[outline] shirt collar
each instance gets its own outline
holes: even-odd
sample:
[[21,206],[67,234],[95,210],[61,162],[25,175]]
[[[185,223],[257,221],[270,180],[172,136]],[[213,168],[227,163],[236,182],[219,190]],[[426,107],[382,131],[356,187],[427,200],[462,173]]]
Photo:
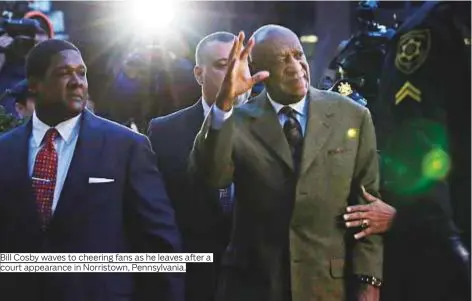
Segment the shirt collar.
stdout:
[[204,114],[204,118],[206,118],[206,117],[210,111],[211,110],[211,106],[207,103],[205,99],[202,96],[202,103]]
[[[305,115],[305,110],[304,110],[306,102],[306,96],[304,96],[300,101],[289,105],[292,109],[300,115],[303,116]],[[267,96],[276,113],[279,114],[280,110],[286,105],[283,105],[274,101],[269,94],[268,92],[267,95]]]
[[[79,115],[67,120],[62,122],[55,126],[61,137],[66,143],[69,143],[73,132],[76,127],[81,116],[81,113]],[[35,111],[32,118],[32,133],[34,141],[37,146],[41,145],[41,143],[46,133],[51,127],[44,123],[37,116]]]

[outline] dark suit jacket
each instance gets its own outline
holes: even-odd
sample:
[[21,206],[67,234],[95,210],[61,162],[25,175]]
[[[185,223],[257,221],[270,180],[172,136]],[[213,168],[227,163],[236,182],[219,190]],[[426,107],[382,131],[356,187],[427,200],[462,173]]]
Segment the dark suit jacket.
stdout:
[[336,93],[316,90],[311,88],[307,97],[309,111],[299,177],[295,175],[290,149],[275,112],[264,91],[250,102],[235,110],[219,131],[211,128],[212,115],[208,116],[195,142],[191,157],[191,170],[203,177],[214,187],[223,187],[234,181],[237,201],[234,214],[233,231],[230,244],[222,262],[227,268],[218,287],[218,300],[231,301],[277,301],[282,300],[305,301],[343,301],[348,294],[346,287],[348,277],[353,274],[382,277],[382,263],[383,249],[380,237],[375,235],[357,242],[354,241],[353,234],[346,231],[340,218],[349,204],[365,203],[360,194],[360,185],[364,185],[367,190],[374,193],[378,190],[378,163],[374,129],[367,109]]
[[212,300],[216,286],[216,280],[220,257],[229,240],[231,224],[231,217],[222,213],[218,203],[218,191],[207,186],[202,179],[190,177],[187,172],[188,158],[196,136],[204,121],[202,99],[192,106],[167,116],[156,118],[151,121],[149,128],[149,136],[153,149],[156,153],[158,168],[162,172],[166,187],[176,212],[176,216],[181,233],[185,252],[203,252],[214,253],[214,264],[188,264],[186,278],[187,300],[196,300],[201,301]]
[[[165,191],[161,176],[154,163],[155,158],[146,137],[135,133],[128,129],[84,111],[82,116],[79,137],[58,204],[48,231],[41,232],[30,178],[28,174],[28,152],[32,121],[0,137],[0,252],[13,253],[17,252],[34,253],[70,253],[177,252],[181,251],[180,239],[174,217],[174,213]],[[0,290],[5,300],[16,301],[100,301],[161,300],[182,301],[183,281],[182,276],[160,273],[144,274],[109,273],[25,274],[0,274]],[[112,183],[88,184],[90,177],[115,179]]]

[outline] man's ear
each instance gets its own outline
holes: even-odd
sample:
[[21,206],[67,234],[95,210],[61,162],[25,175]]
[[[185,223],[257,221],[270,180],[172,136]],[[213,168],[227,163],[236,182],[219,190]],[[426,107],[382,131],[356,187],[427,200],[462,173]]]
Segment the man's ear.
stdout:
[[31,93],[36,94],[38,92],[39,88],[39,83],[40,83],[39,79],[38,79],[34,77],[29,77],[28,80],[28,88]]
[[194,76],[199,85],[202,86],[204,84],[203,75],[203,68],[199,66],[195,66],[194,69]]

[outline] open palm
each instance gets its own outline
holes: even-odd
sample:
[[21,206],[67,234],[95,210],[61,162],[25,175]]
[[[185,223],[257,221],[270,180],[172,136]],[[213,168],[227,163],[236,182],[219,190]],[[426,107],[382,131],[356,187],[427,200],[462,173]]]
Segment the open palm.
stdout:
[[245,37],[244,33],[240,32],[237,38],[234,42],[228,60],[230,62],[223,82],[217,97],[217,103],[218,107],[226,111],[230,110],[236,97],[251,89],[255,84],[267,78],[270,74],[266,71],[261,71],[252,76],[247,72],[248,64],[248,57],[251,50],[254,45],[254,40],[250,39],[245,47],[243,44]]

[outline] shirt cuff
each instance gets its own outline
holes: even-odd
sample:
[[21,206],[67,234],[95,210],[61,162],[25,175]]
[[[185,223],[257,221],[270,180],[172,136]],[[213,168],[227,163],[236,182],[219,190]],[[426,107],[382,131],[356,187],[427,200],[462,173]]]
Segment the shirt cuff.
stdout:
[[231,117],[233,111],[233,107],[227,112],[220,109],[215,105],[213,105],[211,110],[212,118],[211,126],[213,130],[218,130],[222,128],[225,121],[230,117]]

